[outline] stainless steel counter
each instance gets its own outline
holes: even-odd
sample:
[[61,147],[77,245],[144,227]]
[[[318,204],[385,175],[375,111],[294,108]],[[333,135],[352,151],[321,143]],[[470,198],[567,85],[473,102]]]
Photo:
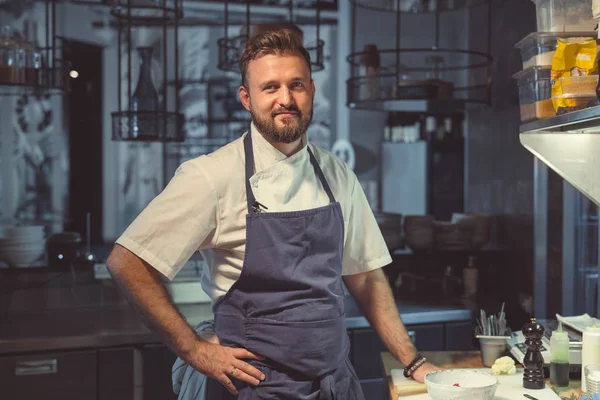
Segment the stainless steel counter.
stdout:
[[[158,338],[143,324],[135,312],[129,306],[116,306],[112,307],[103,307],[59,310],[41,313],[23,313],[1,316],[0,331],[0,354],[84,348],[91,348],[142,344],[159,342]],[[398,307],[405,325],[468,320],[472,317],[470,310],[448,307],[424,306],[412,304],[399,304]],[[177,306],[190,324],[194,325],[213,316],[210,304],[189,304]],[[359,313],[352,300],[348,298],[347,317],[348,329],[364,328],[369,326],[366,318]]]
[[[47,286],[43,288],[22,288],[7,295],[0,293],[0,354],[117,346],[146,344],[159,342],[158,338],[143,324],[135,311],[127,305],[113,283],[114,282],[88,282],[87,284]],[[404,323],[408,325],[471,320],[471,311],[462,307],[423,305],[408,303],[399,303],[398,308]],[[192,326],[214,317],[209,303],[196,304],[177,304],[178,309]],[[369,324],[351,297],[347,297],[345,303],[348,329],[367,328]]]

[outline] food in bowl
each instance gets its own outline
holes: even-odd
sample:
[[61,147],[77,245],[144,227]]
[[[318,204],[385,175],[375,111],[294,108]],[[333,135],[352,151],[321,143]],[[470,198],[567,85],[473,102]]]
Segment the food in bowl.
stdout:
[[430,373],[425,376],[425,383],[429,396],[434,400],[471,400],[475,399],[482,400],[492,400],[495,394],[498,384],[498,379],[488,373],[463,369],[455,369],[453,370],[447,370],[437,371]]

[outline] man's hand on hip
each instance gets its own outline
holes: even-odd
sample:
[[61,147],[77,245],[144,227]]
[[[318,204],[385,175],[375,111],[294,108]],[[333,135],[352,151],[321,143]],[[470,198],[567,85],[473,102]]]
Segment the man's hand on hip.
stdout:
[[263,360],[264,358],[245,349],[228,347],[212,343],[214,339],[210,342],[200,341],[194,356],[192,356],[192,364],[199,372],[220,382],[228,391],[234,395],[238,394],[236,387],[232,382],[231,378],[237,379],[250,385],[257,386],[265,377],[263,373],[248,363],[243,361],[248,359]]

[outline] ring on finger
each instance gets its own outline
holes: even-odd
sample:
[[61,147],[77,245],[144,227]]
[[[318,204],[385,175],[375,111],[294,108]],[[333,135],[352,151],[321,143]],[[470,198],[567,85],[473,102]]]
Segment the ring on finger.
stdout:
[[236,369],[237,368],[233,366],[231,370],[230,374],[232,377],[235,373]]

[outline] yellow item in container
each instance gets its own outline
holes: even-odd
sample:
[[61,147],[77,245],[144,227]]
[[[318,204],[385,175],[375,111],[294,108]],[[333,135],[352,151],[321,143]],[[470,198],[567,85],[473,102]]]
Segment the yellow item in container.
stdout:
[[[553,105],[558,114],[571,111],[581,107],[576,100],[569,96],[565,96],[562,77],[598,75],[598,66],[596,57],[597,53],[597,47],[596,40],[592,38],[580,38],[562,38],[557,41],[558,46],[555,53],[552,64],[551,77]],[[579,94],[589,94],[583,92]],[[591,95],[595,94],[592,90]]]

